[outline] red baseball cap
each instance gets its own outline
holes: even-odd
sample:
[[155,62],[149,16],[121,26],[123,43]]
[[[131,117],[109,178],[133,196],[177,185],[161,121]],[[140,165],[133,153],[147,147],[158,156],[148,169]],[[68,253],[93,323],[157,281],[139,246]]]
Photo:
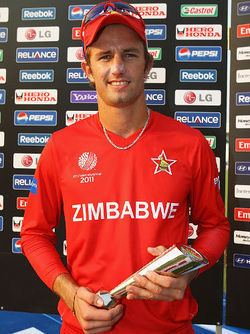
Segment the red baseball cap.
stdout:
[[90,10],[85,16],[82,22],[81,31],[81,38],[83,42],[84,46],[84,53],[86,53],[87,47],[93,43],[96,37],[98,32],[103,28],[108,25],[115,24],[122,24],[127,26],[131,29],[135,31],[145,44],[147,45],[147,41],[145,33],[145,24],[138,11],[131,5],[121,1],[107,1],[99,4],[90,9]]

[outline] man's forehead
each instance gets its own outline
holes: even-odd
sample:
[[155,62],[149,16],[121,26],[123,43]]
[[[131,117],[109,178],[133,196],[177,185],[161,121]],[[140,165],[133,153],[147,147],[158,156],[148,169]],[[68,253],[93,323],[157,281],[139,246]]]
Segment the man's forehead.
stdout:
[[125,43],[130,40],[137,41],[142,41],[138,34],[132,29],[129,27],[123,24],[111,24],[102,28],[98,33],[93,43],[94,43],[101,40],[105,40],[112,41],[112,39],[119,39],[122,41],[121,35],[128,36],[129,36],[129,40],[127,38],[123,38]]

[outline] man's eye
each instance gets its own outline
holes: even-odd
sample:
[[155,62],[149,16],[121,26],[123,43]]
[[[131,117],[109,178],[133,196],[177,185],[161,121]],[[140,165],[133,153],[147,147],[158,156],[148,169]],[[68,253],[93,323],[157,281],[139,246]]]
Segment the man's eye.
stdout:
[[102,56],[98,59],[100,60],[102,60],[106,61],[111,59],[111,56],[109,55],[104,55],[105,56]]
[[138,55],[131,53],[126,54],[126,57],[129,58],[136,58],[137,56]]

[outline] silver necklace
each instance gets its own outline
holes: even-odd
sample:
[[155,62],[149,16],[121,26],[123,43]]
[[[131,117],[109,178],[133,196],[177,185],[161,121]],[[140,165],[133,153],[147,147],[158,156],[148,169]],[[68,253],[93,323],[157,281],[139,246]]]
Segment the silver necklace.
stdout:
[[114,143],[109,136],[105,127],[102,124],[103,131],[105,135],[106,138],[111,145],[115,148],[121,150],[126,150],[133,146],[140,138],[144,132],[148,124],[150,116],[150,110],[151,109],[147,108],[147,118],[145,123],[143,127],[140,132],[134,140],[134,141],[129,144],[130,145],[124,146],[119,146]]

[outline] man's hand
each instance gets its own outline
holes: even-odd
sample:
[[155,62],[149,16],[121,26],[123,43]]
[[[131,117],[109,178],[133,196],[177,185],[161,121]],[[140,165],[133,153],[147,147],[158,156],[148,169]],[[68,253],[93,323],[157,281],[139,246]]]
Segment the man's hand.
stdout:
[[85,334],[100,333],[105,332],[111,330],[114,325],[120,320],[123,314],[123,309],[122,305],[117,305],[113,308],[109,310],[104,309],[100,308],[103,306],[103,301],[97,295],[86,288],[80,287],[77,291],[75,298],[74,307],[75,314]]
[[[151,271],[144,276],[136,275],[134,278],[135,282],[136,283],[127,287],[127,299],[139,299],[162,300],[168,301],[181,300],[184,296],[185,290],[188,285],[195,276],[196,275],[196,271],[177,277],[170,273],[159,273]],[[156,256],[160,255],[166,248],[162,246],[160,246],[153,248],[149,247],[148,252],[153,255]]]

